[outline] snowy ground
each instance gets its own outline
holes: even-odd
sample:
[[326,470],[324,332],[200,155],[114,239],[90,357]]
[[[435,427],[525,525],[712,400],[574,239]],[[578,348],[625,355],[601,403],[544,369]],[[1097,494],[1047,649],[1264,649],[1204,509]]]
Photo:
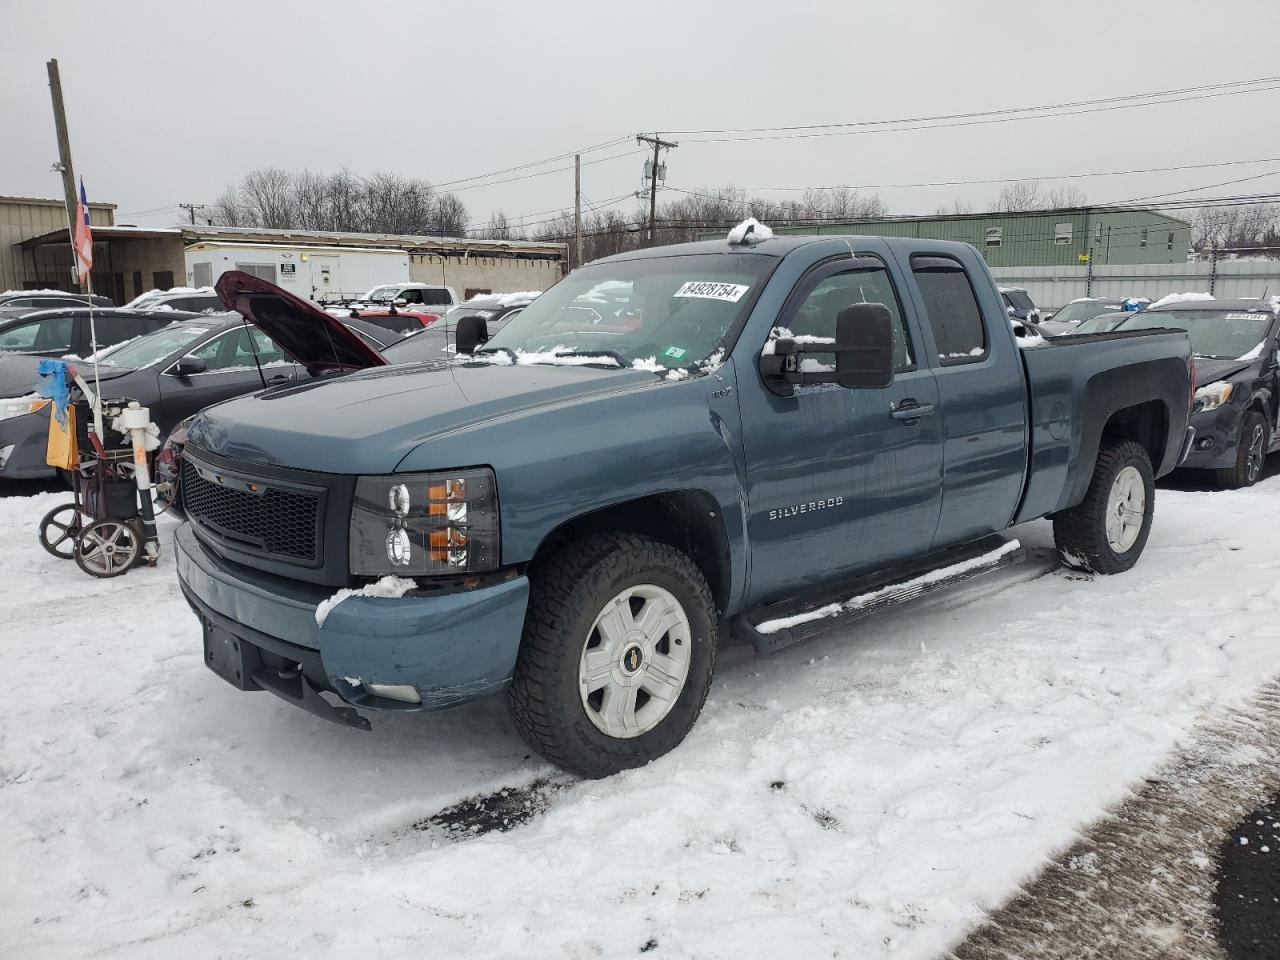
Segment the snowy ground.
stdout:
[[[725,649],[705,713],[682,748],[651,766],[598,782],[572,782],[527,755],[496,700],[437,715],[376,718],[372,734],[329,725],[263,694],[240,694],[203,667],[196,622],[179,595],[168,550],[161,568],[97,582],[39,551],[34,524],[60,494],[0,500],[0,648],[7,685],[0,711],[0,955],[26,958],[335,956],[418,957],[930,957],[963,934],[1163,758],[1199,716],[1228,708],[1280,672],[1280,479],[1246,492],[1160,491],[1148,552],[1133,573],[1090,582],[1032,559],[1019,575],[972,585],[950,599],[879,616],[831,637],[759,660],[739,645]],[[463,838],[422,822],[466,797],[550,778],[529,795],[547,808],[518,828]],[[1016,531],[1026,545],[1049,542],[1043,522]]]

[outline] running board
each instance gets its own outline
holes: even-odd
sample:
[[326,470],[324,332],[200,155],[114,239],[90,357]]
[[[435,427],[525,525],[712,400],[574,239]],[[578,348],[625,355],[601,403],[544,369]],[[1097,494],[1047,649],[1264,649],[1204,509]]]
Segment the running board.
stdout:
[[813,637],[835,626],[850,623],[869,615],[1017,562],[1025,555],[1019,541],[993,536],[929,556],[918,561],[850,580],[815,595],[767,604],[732,619],[733,635],[750,641],[757,653],[767,653]]

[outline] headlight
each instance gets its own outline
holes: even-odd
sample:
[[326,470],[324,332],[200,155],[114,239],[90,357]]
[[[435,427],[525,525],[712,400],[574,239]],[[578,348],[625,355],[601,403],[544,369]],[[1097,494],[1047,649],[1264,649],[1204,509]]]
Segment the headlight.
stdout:
[[1231,396],[1233,385],[1229,383],[1219,382],[1199,388],[1195,393],[1194,398],[1195,402],[1194,413],[1216,409],[1226,403]]
[[499,535],[495,477],[490,469],[470,469],[445,472],[363,477],[357,481],[351,519],[349,557],[351,574],[363,576],[399,575],[407,577],[485,572],[497,569],[499,557]]
[[51,403],[50,399],[33,395],[12,399],[0,399],[0,421],[36,412]]

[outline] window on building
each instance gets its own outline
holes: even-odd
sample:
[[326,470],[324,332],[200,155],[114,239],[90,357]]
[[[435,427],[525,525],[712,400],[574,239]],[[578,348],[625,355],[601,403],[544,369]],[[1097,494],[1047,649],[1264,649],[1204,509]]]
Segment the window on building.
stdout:
[[1174,245],[1175,233],[1171,231],[1168,233],[1167,248],[1168,251],[1173,251]]
[[155,271],[153,274],[153,288],[164,291],[171,289],[174,285],[172,271]]
[[1102,225],[1100,221],[1095,224],[1095,235],[1094,239],[1095,245],[1101,243],[1102,237]]
[[985,232],[985,244],[989,247],[996,247],[1001,245],[1002,239],[1002,227],[988,227]]
[[1147,246],[1149,233],[1147,228],[1142,228],[1140,232],[1140,247],[1144,248]]
[[193,264],[193,285],[198,288],[203,287],[212,286],[212,262],[200,262]]
[[945,366],[982,361],[988,353],[985,327],[973,288],[960,262],[947,257],[915,256],[910,260],[914,276],[923,298],[941,364]]
[[1057,245],[1068,245],[1072,242],[1073,230],[1073,225],[1069,222],[1064,223],[1059,223],[1055,225],[1054,243]]
[[272,283],[277,281],[276,264],[248,263],[236,263],[235,269],[249,274]]

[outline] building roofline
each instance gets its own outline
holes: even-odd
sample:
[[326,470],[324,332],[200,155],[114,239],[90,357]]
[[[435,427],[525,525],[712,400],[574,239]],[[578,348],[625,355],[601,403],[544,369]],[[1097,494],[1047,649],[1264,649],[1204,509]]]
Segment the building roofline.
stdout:
[[[0,195],[0,203],[12,203],[32,205],[46,205],[60,207],[64,207],[64,201],[55,199]],[[88,205],[91,208],[116,210],[117,204],[113,203],[94,201],[90,201]]]
[[502,252],[546,252],[567,253],[568,243],[555,241],[502,240],[412,235],[240,227],[179,225],[185,245],[200,242],[255,242],[284,240],[296,245],[352,246],[422,250],[463,248],[480,253],[485,251]]

